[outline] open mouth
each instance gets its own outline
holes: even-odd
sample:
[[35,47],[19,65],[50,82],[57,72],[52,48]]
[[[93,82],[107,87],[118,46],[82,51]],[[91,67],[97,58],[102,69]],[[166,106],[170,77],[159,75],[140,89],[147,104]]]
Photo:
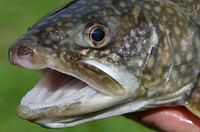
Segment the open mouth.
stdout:
[[43,74],[44,76],[35,86],[32,90],[27,93],[25,97],[22,98],[21,105],[29,106],[28,107],[33,110],[36,109],[49,107],[56,106],[64,104],[68,104],[69,105],[81,100],[81,101],[86,100],[96,99],[106,97],[110,97],[106,95],[95,89],[86,83],[81,80],[66,74],[61,73],[57,71],[50,69],[42,69],[44,70],[40,70]]
[[[74,65],[73,70],[61,68],[57,69],[56,67],[50,68],[40,69],[39,71],[43,74],[43,78],[38,82],[32,90],[31,90],[23,97],[19,106],[17,109],[17,115],[21,118],[31,121],[46,127],[54,128],[58,128],[69,127],[87,122],[94,120],[101,119],[112,116],[120,114],[127,111],[125,107],[120,105],[118,108],[118,104],[124,104],[126,99],[129,98],[129,92],[125,92],[125,90],[122,86],[126,88],[135,84],[135,82],[132,84],[128,83],[132,76],[125,72],[118,72],[117,73],[118,69],[113,67],[111,68],[96,62],[92,61],[86,61],[80,65]],[[117,110],[119,108],[122,110]],[[127,79],[121,78],[123,77]]]

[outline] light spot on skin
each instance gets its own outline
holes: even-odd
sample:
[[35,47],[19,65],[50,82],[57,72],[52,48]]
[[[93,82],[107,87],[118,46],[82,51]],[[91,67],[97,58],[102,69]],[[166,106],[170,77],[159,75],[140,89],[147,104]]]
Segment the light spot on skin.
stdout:
[[69,30],[68,29],[67,34],[73,34],[73,31]]
[[87,55],[89,53],[90,49],[84,49],[82,52],[83,55]]
[[182,26],[185,24],[181,21],[179,21],[179,25]]
[[174,38],[172,38],[172,40],[173,48],[176,49],[178,48],[178,43],[176,39]]
[[116,62],[120,60],[120,56],[115,53],[113,53],[108,56],[108,60],[113,61],[111,62]]
[[167,22],[167,18],[168,17],[164,16],[162,18],[164,22]]
[[160,1],[160,5],[161,7],[165,5],[165,1]]
[[175,69],[171,74],[173,80],[179,79],[178,78],[178,73]]
[[52,57],[57,57],[57,54],[52,54]]
[[153,31],[151,37],[151,43],[154,45],[158,44],[159,39],[158,36],[157,32],[154,30]]
[[193,32],[190,28],[188,29],[187,30],[187,34],[189,35],[193,34]]
[[152,7],[148,4],[145,4],[144,7],[148,10],[152,9],[150,8]]
[[180,35],[181,33],[180,28],[176,26],[175,25],[174,30],[176,35]]
[[149,87],[155,87],[161,85],[162,81],[163,82],[161,78],[156,78],[158,79],[155,79],[149,83],[148,82]]
[[155,4],[155,0],[150,0],[151,5],[152,4]]
[[126,7],[126,3],[124,1],[120,1],[119,4],[120,7],[125,8]]
[[67,23],[63,26],[68,27],[73,27],[73,23]]
[[187,55],[186,59],[187,61],[191,61],[193,57],[193,55],[190,51]]
[[164,43],[168,45],[168,40],[165,36],[164,41]]
[[154,65],[155,61],[155,57],[153,56],[152,55],[149,59],[147,66],[148,68],[152,68]]
[[44,30],[46,30],[46,32],[48,32],[52,30],[54,30],[54,28],[52,27],[48,27]]
[[160,6],[156,6],[155,9],[156,12],[160,13],[161,11],[161,7]]
[[56,45],[53,45],[54,50],[55,49],[57,49],[60,48]]
[[141,8],[138,6],[136,6],[133,11],[133,13],[136,25],[138,22],[138,18],[141,11]]
[[181,62],[181,58],[179,54],[176,54],[175,57],[175,61],[178,66]]
[[186,50],[187,52],[187,43],[185,39],[184,38],[181,42],[181,50],[185,52]]
[[55,24],[58,26],[63,26],[63,23],[60,21]]
[[38,41],[38,37],[37,37],[33,35],[31,35],[30,38],[31,39],[34,41]]
[[[106,15],[108,13],[105,11],[103,11],[103,15]],[[92,18],[91,15],[88,15],[87,18],[90,19]]]
[[161,67],[158,67],[156,70],[156,72],[158,76],[162,76],[163,72]]
[[173,10],[170,8],[166,8],[166,11],[171,14],[173,14]]
[[200,10],[200,4],[197,5],[197,10]]
[[180,78],[177,83],[178,86],[181,86],[182,84],[182,80]]
[[177,16],[173,17],[174,22],[176,22],[177,24],[178,19],[177,21]]
[[184,80],[184,82],[186,85],[189,81],[190,83],[190,77],[186,77]]
[[184,65],[182,65],[180,69],[181,73],[185,73],[187,69],[188,68]]
[[45,42],[45,44],[51,44],[53,42],[49,39],[46,39]]
[[138,67],[141,67],[142,66],[144,62],[141,60],[139,60],[137,64],[138,64]]
[[145,74],[144,76],[145,80],[150,81],[151,80],[151,76],[149,74]]
[[160,24],[158,25],[160,30],[161,30],[163,33],[164,29],[163,25]]

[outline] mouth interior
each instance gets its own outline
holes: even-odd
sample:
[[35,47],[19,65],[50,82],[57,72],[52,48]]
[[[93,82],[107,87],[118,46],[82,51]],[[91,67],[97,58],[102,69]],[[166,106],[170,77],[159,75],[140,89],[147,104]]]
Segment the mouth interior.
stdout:
[[60,105],[68,103],[68,104],[73,103],[81,99],[82,100],[86,99],[87,100],[102,97],[100,98],[107,96],[96,90],[83,81],[71,76],[59,72],[54,70],[48,69],[41,70],[41,71],[44,75],[44,76],[35,86],[32,90],[28,92],[21,102],[21,105],[25,105],[33,108],[34,109],[45,107],[55,106],[56,105]]

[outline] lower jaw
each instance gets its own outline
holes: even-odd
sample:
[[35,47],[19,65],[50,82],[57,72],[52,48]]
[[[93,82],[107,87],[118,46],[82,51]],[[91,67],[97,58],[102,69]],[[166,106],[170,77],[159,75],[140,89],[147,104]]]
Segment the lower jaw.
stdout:
[[17,110],[17,115],[21,118],[35,122],[36,121],[40,121],[55,122],[58,120],[66,120],[70,122],[76,120],[80,120],[84,117],[91,114],[92,115],[99,111],[109,108],[114,105],[116,104],[117,101],[114,101],[116,103],[112,103],[114,98],[110,97],[104,97],[104,99],[100,100],[75,100],[71,102],[64,100],[61,101],[56,103],[51,103],[50,105],[44,104],[39,105],[37,104],[27,104],[29,105],[23,104],[21,103]]

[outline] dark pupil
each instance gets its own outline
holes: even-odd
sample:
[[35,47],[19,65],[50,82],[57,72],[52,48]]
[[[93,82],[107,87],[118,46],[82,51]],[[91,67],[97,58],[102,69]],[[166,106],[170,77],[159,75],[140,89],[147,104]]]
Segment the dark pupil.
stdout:
[[105,36],[105,32],[104,31],[101,27],[98,27],[92,32],[91,37],[94,41],[99,42],[103,40]]

